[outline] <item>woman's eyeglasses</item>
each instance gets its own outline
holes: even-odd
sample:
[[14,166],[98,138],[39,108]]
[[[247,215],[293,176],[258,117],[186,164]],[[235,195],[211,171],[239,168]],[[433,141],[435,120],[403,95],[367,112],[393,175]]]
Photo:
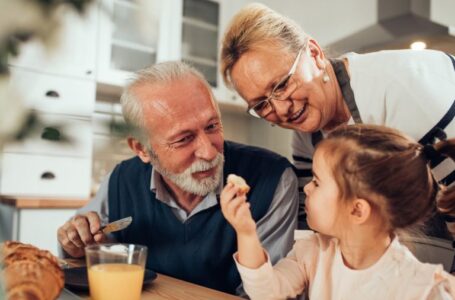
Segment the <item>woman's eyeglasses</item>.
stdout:
[[294,74],[295,73],[302,53],[306,47],[307,43],[306,41],[302,48],[298,53],[296,58],[290,70],[287,75],[276,84],[273,88],[270,94],[266,99],[258,101],[251,106],[247,109],[248,114],[258,118],[264,118],[276,110],[271,100],[276,100],[280,101],[287,100],[292,93],[296,90],[298,85],[296,81],[292,81],[291,79]]

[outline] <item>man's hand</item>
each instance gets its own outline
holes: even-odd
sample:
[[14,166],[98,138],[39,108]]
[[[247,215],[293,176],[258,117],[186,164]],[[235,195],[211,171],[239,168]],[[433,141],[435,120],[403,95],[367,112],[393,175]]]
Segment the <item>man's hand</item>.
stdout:
[[60,227],[57,232],[58,240],[65,252],[73,257],[84,257],[84,246],[95,243],[101,243],[107,241],[106,235],[100,231],[101,227],[101,223],[99,215],[95,212],[89,212],[85,214],[77,215]]

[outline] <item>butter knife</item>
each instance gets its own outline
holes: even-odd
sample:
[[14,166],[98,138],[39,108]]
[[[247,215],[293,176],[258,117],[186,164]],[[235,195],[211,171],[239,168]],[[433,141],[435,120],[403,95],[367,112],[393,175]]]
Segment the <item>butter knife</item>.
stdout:
[[106,225],[101,228],[101,231],[105,234],[122,230],[129,226],[130,225],[132,221],[132,217],[130,215],[129,217],[123,218],[116,221],[110,223]]

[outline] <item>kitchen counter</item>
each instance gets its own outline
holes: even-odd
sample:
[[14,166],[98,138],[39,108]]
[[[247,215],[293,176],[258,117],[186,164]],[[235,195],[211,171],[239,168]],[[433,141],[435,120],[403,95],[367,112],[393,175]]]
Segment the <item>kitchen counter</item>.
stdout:
[[58,255],[57,229],[61,226],[73,216],[77,210],[86,204],[89,200],[79,199],[67,199],[34,197],[22,197],[0,196],[0,239],[9,240],[16,240],[25,243],[29,243],[43,249],[51,251],[53,255]]
[[0,203],[13,206],[17,208],[50,208],[48,209],[57,208],[55,209],[64,208],[79,208],[85,205],[89,200],[73,199],[44,198],[40,197],[36,198],[16,197],[4,196],[0,196]]

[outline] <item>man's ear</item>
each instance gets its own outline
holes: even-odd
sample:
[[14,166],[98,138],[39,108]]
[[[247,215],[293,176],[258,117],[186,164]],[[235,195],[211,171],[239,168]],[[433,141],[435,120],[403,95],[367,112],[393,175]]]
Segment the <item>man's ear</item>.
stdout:
[[145,163],[149,163],[151,162],[151,158],[150,157],[149,152],[145,146],[136,139],[131,137],[130,136],[127,140],[129,146],[138,157]]
[[310,56],[314,58],[316,63],[317,67],[322,70],[326,68],[327,63],[325,59],[325,55],[322,49],[316,40],[312,39],[311,38],[308,42],[308,47],[310,52]]
[[369,202],[364,199],[359,198],[355,199],[354,199],[350,206],[350,218],[352,223],[357,225],[364,224],[368,219],[371,215],[372,211],[372,208]]

